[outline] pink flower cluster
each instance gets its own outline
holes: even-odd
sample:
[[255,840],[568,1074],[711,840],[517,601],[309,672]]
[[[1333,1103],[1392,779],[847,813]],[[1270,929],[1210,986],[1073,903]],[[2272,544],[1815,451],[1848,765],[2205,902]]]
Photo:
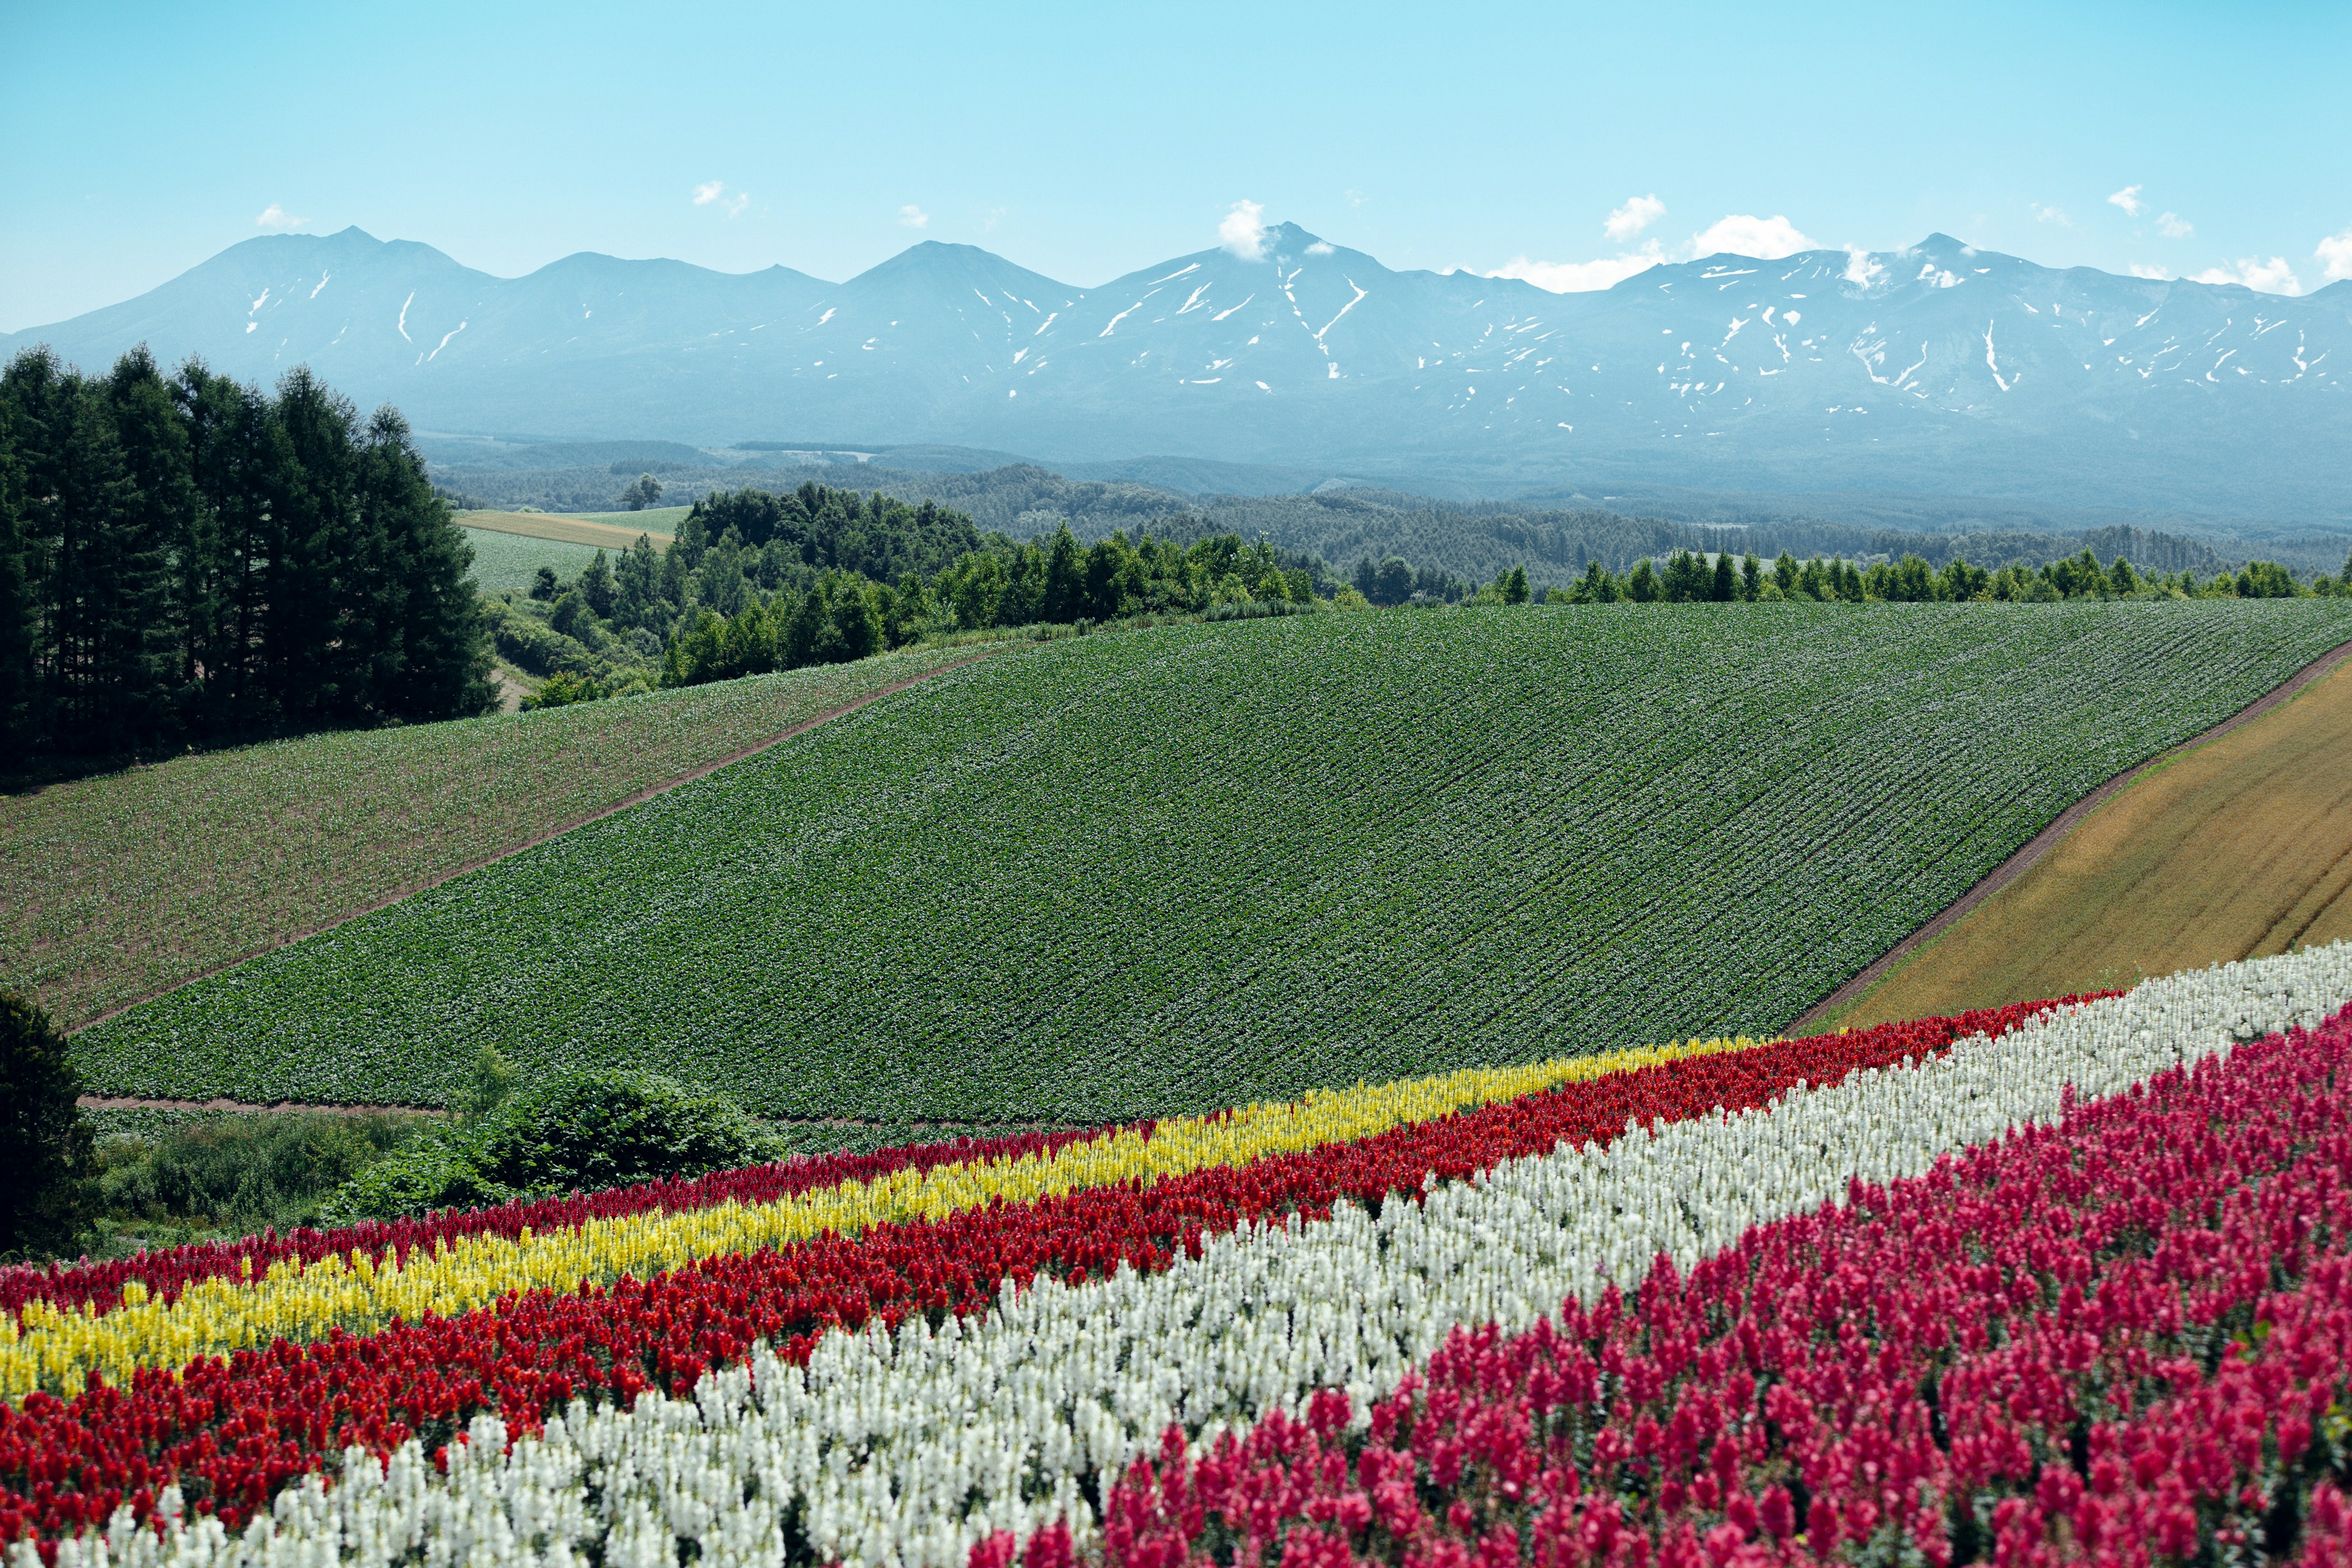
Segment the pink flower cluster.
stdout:
[[[1156,1463],[1139,1458],[1106,1501],[1103,1548],[1111,1568],[1339,1568],[1372,1562],[1406,1568],[1718,1568],[1858,1561],[2136,1563],[2289,1560],[2352,1564],[2352,1432],[2343,1405],[2352,1352],[2352,1008],[2314,1032],[2273,1037],[1950,1160],[1916,1180],[1850,1190],[1848,1204],[1761,1227],[1681,1279],[1663,1258],[1633,1302],[1613,1291],[1520,1334],[1462,1331],[1364,1420],[1337,1390],[1193,1453],[1171,1428]],[[974,1550],[975,1568],[1010,1561],[1010,1539]]]

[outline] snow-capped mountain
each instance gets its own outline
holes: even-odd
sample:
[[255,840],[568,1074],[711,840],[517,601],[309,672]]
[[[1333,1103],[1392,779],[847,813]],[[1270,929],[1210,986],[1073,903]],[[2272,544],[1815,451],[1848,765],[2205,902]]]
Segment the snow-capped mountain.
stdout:
[[777,267],[750,276],[580,254],[514,280],[469,270],[430,247],[345,232],[246,241],[137,300],[0,339],[0,353],[44,342],[87,369],[144,340],[166,362],[194,353],[236,375],[267,379],[300,362],[362,402],[394,401],[423,428],[573,436],[955,442],[1073,461],[1150,454],[1331,464],[1370,476],[1444,468],[1500,482],[1661,482],[1806,490],[1862,487],[2352,519],[2351,282],[2300,298],[2040,266],[1936,236],[1898,253],[1808,252],[1772,261],[1724,256],[1650,269],[1602,292],[1556,296],[1517,280],[1399,270],[1287,225],[1268,230],[1255,259],[1213,248],[1087,289],[1061,284],[973,247],[925,242],[840,285]]

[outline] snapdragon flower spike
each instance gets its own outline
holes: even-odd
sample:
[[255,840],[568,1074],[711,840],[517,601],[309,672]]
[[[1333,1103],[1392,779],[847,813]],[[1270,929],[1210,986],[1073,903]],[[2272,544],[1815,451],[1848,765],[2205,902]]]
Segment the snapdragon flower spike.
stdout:
[[2007,1032],[2073,998],[1782,1042],[1610,1076],[1364,1139],[1143,1184],[1090,1189],[1024,1205],[1002,1205],[698,1263],[654,1279],[567,1293],[520,1292],[488,1310],[194,1362],[177,1373],[142,1368],[123,1388],[97,1382],[68,1401],[38,1392],[0,1413],[0,1521],[46,1536],[109,1519],[121,1505],[145,1520],[166,1487],[176,1486],[190,1510],[240,1525],[292,1479],[352,1447],[383,1455],[417,1438],[435,1447],[454,1441],[474,1417],[496,1412],[510,1432],[529,1432],[577,1396],[630,1405],[647,1388],[685,1395],[709,1369],[738,1363],[755,1344],[772,1344],[787,1363],[804,1363],[825,1333],[987,1313],[1007,1287],[1104,1279],[1120,1268],[1153,1274],[1239,1226],[1291,1215],[1319,1221],[1339,1202],[1373,1205],[1564,1145],[1605,1144],[1627,1129],[1764,1105],[1799,1083],[1832,1084],[1853,1072],[1944,1052],[1958,1038]]
[[2307,1562],[2352,1562],[2345,1407],[2352,1351],[2352,1007],[2321,1026],[2214,1057],[1885,1187],[1855,1184],[1848,1204],[1759,1227],[1683,1277],[1664,1259],[1631,1300],[1612,1289],[1518,1333],[1465,1328],[1360,1421],[1348,1394],[1332,1389],[1196,1450],[1172,1427],[1156,1458],[1139,1457],[1108,1500],[1101,1546],[1109,1568],[1291,1563],[1729,1563],[1880,1560],[2127,1563],[2305,1552]]
[[[532,1434],[483,1413],[447,1444],[412,1438],[381,1458],[354,1446],[335,1470],[292,1479],[235,1534],[166,1486],[143,1528],[125,1505],[102,1528],[54,1542],[58,1567],[178,1568],[242,1568],[336,1558],[370,1567],[414,1559],[668,1563],[697,1554],[704,1568],[839,1562],[846,1568],[964,1568],[971,1547],[1009,1531],[1020,1555],[1066,1524],[1074,1548],[1094,1551],[1099,1510],[1136,1457],[1156,1451],[1172,1421],[1201,1447],[1280,1412],[1304,1419],[1318,1389],[1345,1389],[1360,1412],[1425,1369],[1455,1328],[1484,1323],[1513,1335],[1552,1315],[1565,1297],[1597,1305],[1610,1284],[1636,1293],[1662,1254],[1686,1274],[1763,1223],[1815,1211],[1864,1184],[1924,1174],[1944,1155],[2063,1119],[2075,1094],[2102,1099],[2273,1031],[2315,1026],[2352,998],[2352,943],[2145,983],[2125,997],[2041,1015],[2010,1036],[1779,1097],[1767,1108],[1661,1123],[1610,1141],[1507,1160],[1371,1213],[1342,1200],[1322,1219],[1244,1224],[1170,1260],[1164,1271],[1067,1283],[1043,1273],[985,1312],[824,1334],[803,1366],[756,1346],[740,1364],[710,1370],[684,1398],[648,1388],[629,1409],[576,1399]],[[16,1547],[16,1568],[29,1568],[47,1547]]]
[[[142,1252],[125,1258],[0,1268],[0,1310],[15,1315],[30,1300],[106,1311],[121,1304],[124,1285],[136,1282],[153,1299],[170,1300],[198,1279],[260,1278],[276,1263],[291,1259],[309,1265],[331,1257],[429,1254],[436,1243],[467,1236],[519,1237],[643,1214],[688,1212],[725,1203],[761,1204],[849,1182],[868,1182],[901,1171],[924,1171],[952,1164],[1044,1153],[1105,1134],[1104,1128],[982,1139],[960,1138],[860,1154],[801,1155],[774,1163],[688,1178],[667,1179],[599,1192],[326,1229],[306,1228]],[[1148,1135],[1154,1123],[1144,1121],[1129,1129]]]

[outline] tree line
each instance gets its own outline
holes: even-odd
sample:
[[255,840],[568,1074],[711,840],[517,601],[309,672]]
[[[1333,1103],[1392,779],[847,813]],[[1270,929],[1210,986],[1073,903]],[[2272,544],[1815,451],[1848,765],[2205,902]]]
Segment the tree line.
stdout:
[[1766,601],[1871,602],[2057,602],[2084,598],[2352,596],[2352,557],[2340,578],[2320,575],[2307,587],[2281,564],[2259,560],[2200,582],[2193,572],[2144,573],[2120,554],[2106,567],[2087,549],[2036,568],[2012,564],[1990,571],[1955,555],[1938,570],[1916,553],[1863,567],[1842,557],[1812,558],[1800,563],[1785,550],[1769,567],[1751,553],[1736,561],[1727,551],[1708,555],[1676,549],[1660,571],[1645,559],[1622,578],[1595,561],[1571,586],[1549,590],[1549,601],[1581,604]]
[[[1264,541],[1246,545],[1236,534],[1212,535],[1186,545],[1145,534],[1131,541],[1122,530],[1082,546],[1066,525],[1047,539],[1019,542],[993,534],[930,574],[909,566],[890,582],[843,560],[798,587],[786,587],[730,616],[706,605],[683,623],[666,648],[661,681],[673,686],[860,658],[942,633],[1041,625],[1064,625],[1247,609],[1263,614],[1312,609],[1317,581],[1307,566],[1284,558]],[[970,523],[953,512],[940,512],[928,524],[933,547]],[[925,501],[916,517],[935,510]]]
[[194,361],[166,376],[143,348],[124,355],[106,376],[83,375],[38,347],[19,353],[0,374],[0,773],[25,772],[43,757],[148,753],[316,727],[438,719],[478,712],[491,700],[488,649],[468,572],[472,552],[433,489],[401,416],[387,406],[367,418],[304,370],[289,372],[272,393],[239,384]]

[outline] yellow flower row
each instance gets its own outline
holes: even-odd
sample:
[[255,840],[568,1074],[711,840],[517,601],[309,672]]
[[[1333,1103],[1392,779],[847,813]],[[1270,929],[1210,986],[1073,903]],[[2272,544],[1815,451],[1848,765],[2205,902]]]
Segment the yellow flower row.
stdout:
[[1045,1152],[957,1163],[814,1190],[775,1201],[597,1219],[551,1232],[466,1236],[437,1241],[430,1253],[331,1256],[310,1263],[282,1258],[259,1278],[215,1278],[193,1284],[166,1304],[133,1283],[110,1311],[32,1300],[13,1320],[0,1313],[0,1396],[14,1401],[38,1386],[58,1393],[80,1389],[89,1370],[119,1382],[139,1366],[183,1366],[194,1358],[287,1341],[317,1341],[335,1328],[363,1335],[393,1321],[478,1310],[511,1291],[607,1284],[625,1273],[642,1279],[703,1259],[898,1221],[946,1215],[999,1199],[1016,1204],[1139,1178],[1147,1182],[1348,1141],[1600,1076],[1759,1044],[1744,1037],[1675,1044],[1313,1093],[1299,1100],[1159,1122],[1149,1136],[1123,1129]]

